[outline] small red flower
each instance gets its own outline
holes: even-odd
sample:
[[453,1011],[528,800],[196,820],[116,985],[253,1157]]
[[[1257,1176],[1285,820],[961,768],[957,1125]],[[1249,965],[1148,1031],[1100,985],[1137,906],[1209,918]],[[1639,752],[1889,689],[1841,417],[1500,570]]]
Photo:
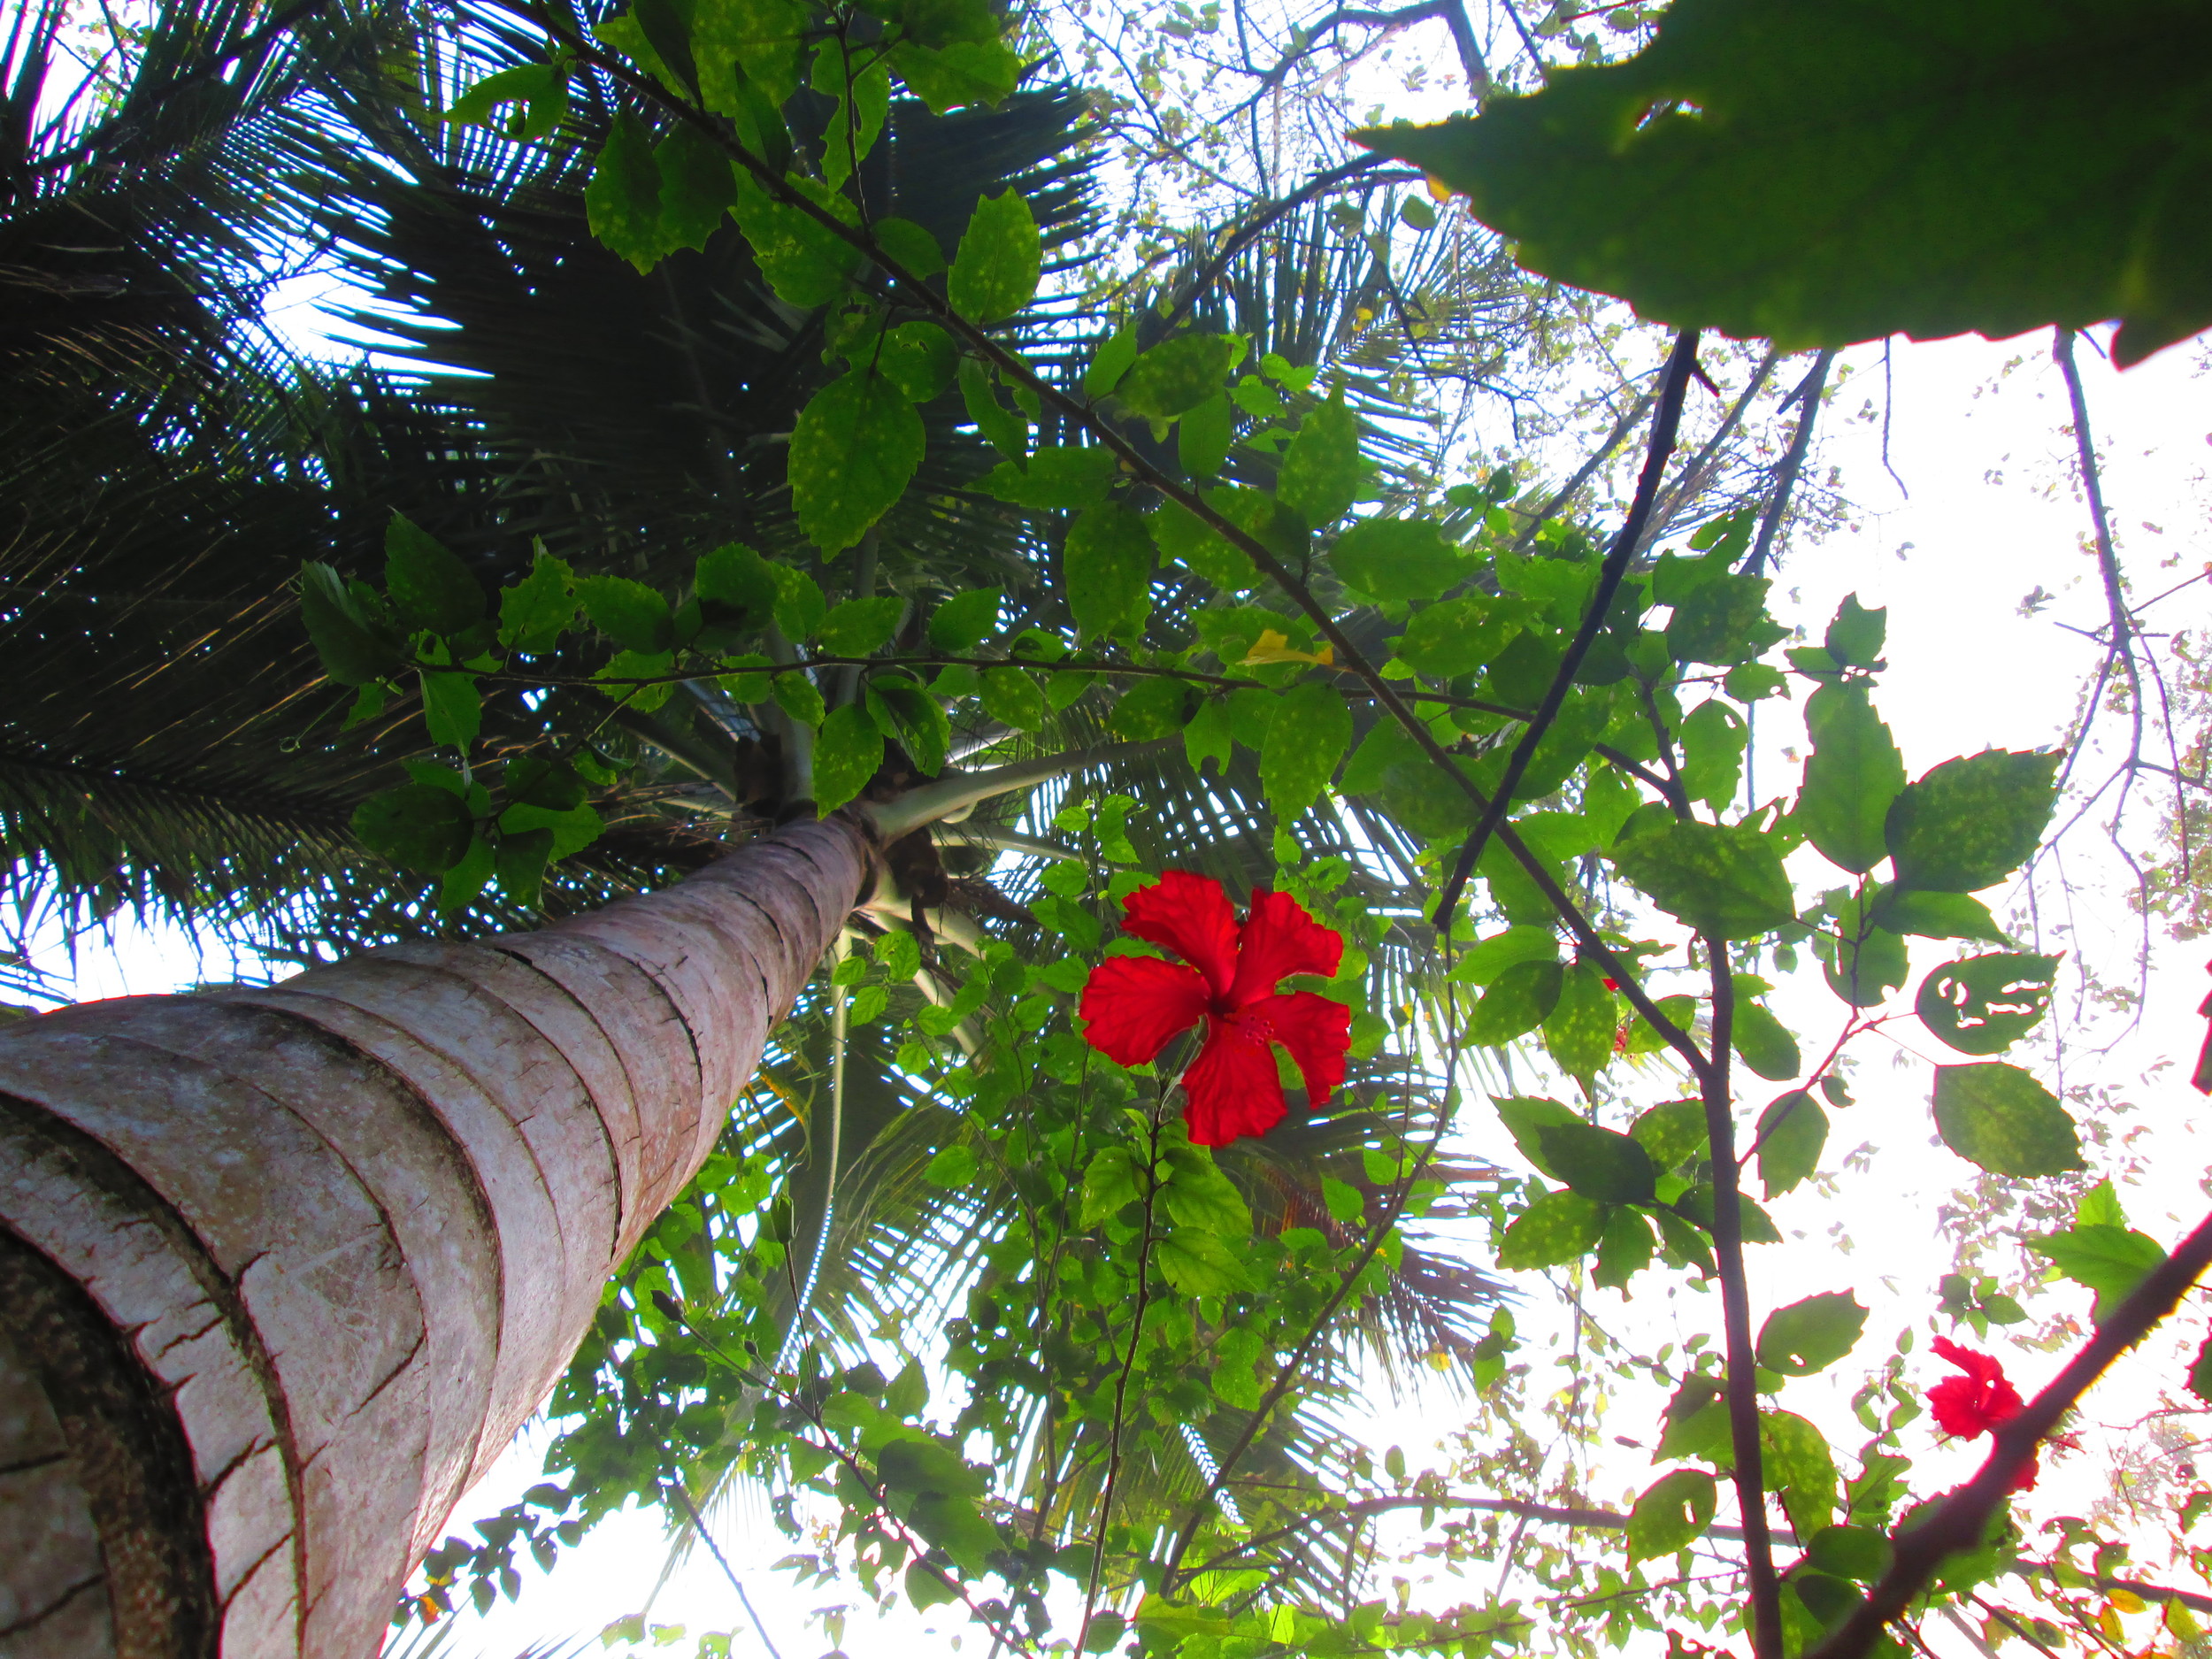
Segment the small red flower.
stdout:
[[1990,1432],[2019,1413],[2024,1402],[2005,1376],[2001,1363],[1994,1357],[1967,1348],[1943,1337],[1936,1337],[1932,1346],[1936,1353],[1966,1374],[1940,1380],[1928,1391],[1928,1402],[1939,1428],[1947,1435],[1970,1439]]
[[1343,940],[1286,894],[1259,890],[1241,926],[1219,881],[1171,869],[1125,902],[1124,932],[1176,951],[1188,966],[1151,957],[1110,956],[1092,972],[1079,1009],[1090,1043],[1122,1065],[1148,1063],[1177,1035],[1204,1021],[1207,1038],[1183,1079],[1186,1123],[1193,1143],[1219,1148],[1243,1135],[1262,1135],[1285,1117],[1286,1106],[1272,1050],[1278,1043],[1288,1052],[1317,1107],[1343,1081],[1351,1014],[1345,1005],[1310,992],[1279,993],[1279,980],[1300,972],[1334,976],[1342,959]]
[[[1939,1336],[1931,1344],[1937,1354],[1966,1374],[1946,1379],[1929,1388],[1927,1400],[1939,1427],[1945,1434],[1967,1439],[1991,1432],[2024,1409],[2023,1398],[2005,1377],[2001,1361]],[[2039,1476],[2039,1458],[2032,1455],[2014,1481],[2015,1491],[2032,1490]]]

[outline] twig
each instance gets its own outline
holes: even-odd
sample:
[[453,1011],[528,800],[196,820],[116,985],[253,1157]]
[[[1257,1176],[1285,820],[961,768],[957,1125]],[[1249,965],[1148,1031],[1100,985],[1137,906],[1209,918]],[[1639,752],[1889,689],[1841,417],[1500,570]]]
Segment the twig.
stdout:
[[1433,926],[1448,932],[1454,910],[1476,864],[1510,806],[1517,788],[1540,741],[1555,722],[1584,659],[1607,618],[1628,565],[1640,543],[1675,444],[1684,399],[1696,359],[1699,334],[1695,328],[1678,333],[1663,380],[1658,406],[1636,495],[1602,566],[1594,592],[1551,683],[1509,759],[1502,780],[1461,851],[1432,913]]
[[697,1535],[705,1545],[737,1594],[771,1658],[782,1659],[744,1587],[709,1532],[703,1517],[683,1484],[677,1480],[664,1489],[673,1493],[691,1522]]
[[1836,355],[1834,349],[1824,349],[1816,356],[1813,367],[1792,397],[1801,402],[1801,416],[1775,483],[1774,493],[1763,519],[1752,553],[1744,566],[1745,572],[1755,576],[1763,574],[1776,536],[1785,518],[1809,444],[1829,370]]
[[[1229,235],[1214,256],[1195,273],[1159,326],[1163,334],[1172,330],[1187,314],[1198,298],[1262,233],[1288,213],[1340,185],[1380,165],[1386,157],[1371,154],[1318,173],[1298,190],[1257,207],[1245,223]],[[1416,8],[1424,15],[1431,15],[1429,7]]]
[[2116,1359],[2168,1317],[2212,1263],[2212,1216],[2208,1216],[2117,1308],[2062,1371],[2016,1415],[1993,1431],[1994,1448],[1978,1473],[1947,1499],[1931,1518],[1896,1538],[1893,1564],[1840,1627],[1810,1652],[1806,1659],[1862,1659],[1878,1640],[1885,1626],[1902,1612],[1948,1555],[1979,1544],[1990,1519],[2008,1502],[2018,1476],[2060,1420]]

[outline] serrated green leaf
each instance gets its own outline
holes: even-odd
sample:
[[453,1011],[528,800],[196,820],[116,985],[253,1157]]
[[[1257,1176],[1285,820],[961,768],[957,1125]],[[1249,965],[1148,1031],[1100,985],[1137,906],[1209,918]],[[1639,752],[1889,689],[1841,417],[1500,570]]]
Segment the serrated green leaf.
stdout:
[[1763,1409],[1760,1415],[1763,1461],[1768,1486],[1778,1493],[1799,1537],[1809,1537],[1830,1522],[1836,1504],[1838,1480],[1832,1453],[1816,1427],[1805,1418],[1788,1412]]
[[1716,1479],[1706,1471],[1685,1469],[1670,1471],[1641,1494],[1633,1505],[1625,1528],[1629,1564],[1632,1567],[1642,1561],[1672,1555],[1701,1537],[1712,1521],[1718,1502]]
[[815,633],[816,642],[826,655],[866,657],[887,641],[900,621],[905,601],[895,595],[879,595],[872,597],[843,601],[828,611]]
[[1170,1286],[1182,1296],[1205,1296],[1255,1287],[1249,1271],[1231,1241],[1210,1231],[1175,1226],[1156,1242],[1154,1258]]
[[1755,829],[1676,821],[1614,846],[1607,854],[1624,878],[1669,913],[1700,932],[1730,940],[1754,937],[1794,920],[1792,889],[1773,842]]
[[790,442],[788,476],[801,528],[826,552],[833,553],[852,545],[899,500],[919,465],[926,448],[925,426],[911,403],[888,379],[864,367],[847,373],[818,392],[799,415]]
[[1604,1232],[1605,1208],[1600,1202],[1571,1189],[1545,1194],[1507,1229],[1499,1246],[1497,1266],[1507,1271],[1526,1271],[1557,1265],[1579,1258],[1596,1248]]
[[[734,217],[763,275],[779,299],[806,311],[826,305],[845,291],[848,277],[859,265],[860,252],[801,208],[775,197],[749,173],[736,175],[737,195]],[[789,187],[846,224],[856,223],[857,212],[844,196],[826,190],[816,181],[794,173],[786,180]]]
[[1793,1188],[1815,1172],[1829,1132],[1828,1116],[1808,1091],[1797,1090],[1780,1095],[1763,1110],[1755,1128],[1759,1168],[1767,1200],[1770,1201]]
[[1331,401],[1310,410],[1300,425],[1296,435],[1284,453],[1276,491],[1282,504],[1301,516],[1311,526],[1317,528],[1332,524],[1350,510],[1363,475],[1357,418],[1344,404],[1340,381]]
[[1556,1007],[1564,981],[1564,967],[1556,960],[1531,959],[1509,965],[1499,973],[1469,1017],[1465,1027],[1465,1041],[1477,1046],[1498,1046],[1537,1028]]
[[1629,1131],[1632,1138],[1644,1147],[1656,1170],[1664,1172],[1702,1160],[1708,1147],[1709,1136],[1704,1108],[1700,1101],[1687,1100],[1660,1103],[1640,1114]]
[[672,641],[672,616],[666,598],[656,589],[626,578],[595,574],[575,580],[575,595],[592,624],[626,651],[648,654],[668,651]]
[[2063,1277],[2095,1292],[2093,1317],[2101,1324],[2167,1256],[2166,1250],[2149,1236],[2120,1225],[2079,1224],[2067,1231],[2027,1239],[2029,1248],[2047,1258]]
[[485,592],[463,562],[426,533],[396,511],[386,534],[386,588],[392,605],[408,625],[447,635],[459,634],[483,618],[486,611]]
[[426,727],[434,743],[465,749],[474,741],[481,726],[481,699],[475,676],[453,671],[426,668],[419,672]]
[[1989,887],[2013,872],[2035,850],[2055,802],[2059,754],[1992,750],[1945,762],[1903,789],[1886,815],[1886,842],[1901,887],[1964,894]]
[[1897,933],[1942,939],[1979,940],[2001,944],[2010,942],[1984,902],[1965,894],[1919,892],[1890,884],[1879,888],[1869,916],[1878,926]]
[[1161,1198],[1170,1220],[1178,1226],[1194,1228],[1235,1241],[1249,1239],[1254,1221],[1244,1198],[1202,1147],[1176,1147],[1167,1153],[1168,1173]]
[[1636,1204],[1653,1200],[1656,1171],[1646,1149],[1631,1137],[1579,1122],[1542,1125],[1534,1131],[1548,1165],[1572,1191],[1605,1204]]
[[342,580],[331,566],[312,561],[302,565],[301,615],[327,677],[344,686],[365,686],[380,679],[396,664],[397,651],[361,618]]
[[1916,1001],[1916,1011],[1932,1032],[1953,1049],[1977,1056],[1999,1053],[2039,1025],[2050,1006],[2058,957],[2029,954],[1999,953],[1964,959],[1936,969],[1924,979]]
[[2084,1167],[2075,1125],[2060,1103],[2039,1081],[2020,1068],[2001,1062],[1937,1067],[1932,1104],[1939,1133],[1950,1149],[1992,1173],[2020,1177],[2056,1175]]
[[501,593],[499,641],[503,646],[528,655],[549,650],[573,621],[579,605],[573,591],[573,573],[565,562],[536,548],[531,572]]
[[1233,442],[1233,410],[1226,393],[1218,393],[1182,415],[1177,430],[1178,460],[1187,476],[1195,481],[1210,480],[1219,474]]
[[950,336],[934,323],[918,321],[899,325],[882,333],[877,360],[879,368],[909,400],[918,404],[929,403],[952,388],[960,359]]
[[1095,636],[1135,632],[1148,611],[1153,545],[1143,518],[1127,506],[1110,502],[1087,509],[1071,526],[1062,549],[1064,587],[1070,612],[1085,635]]
[[988,368],[974,358],[963,357],[958,366],[957,380],[968,417],[987,442],[1011,462],[1020,463],[1027,453],[1028,423],[1025,417],[999,403]]
[[1027,732],[1041,731],[1049,717],[1045,700],[1033,678],[1026,671],[1016,668],[986,670],[982,676],[980,698],[987,714],[1017,730]]
[[1026,462],[1005,461],[979,480],[977,487],[1003,502],[1039,510],[1083,509],[1103,502],[1118,474],[1118,459],[1110,450],[1098,447],[1043,446],[1033,453]]
[[649,271],[668,251],[661,228],[661,174],[649,128],[631,111],[618,109],[584,193],[588,227],[595,239],[642,272]]
[[1606,987],[1604,973],[1592,964],[1578,963],[1566,970],[1557,1001],[1541,1026],[1546,1048],[1559,1068],[1570,1076],[1588,1079],[1604,1068],[1613,1056],[1618,1021],[1616,995]]
[[952,1188],[967,1187],[974,1183],[978,1171],[978,1162],[973,1149],[963,1143],[943,1148],[933,1156],[924,1171],[925,1179],[934,1185]]
[[1372,598],[1385,602],[1433,600],[1469,573],[1471,561],[1445,540],[1438,525],[1426,519],[1366,518],[1353,524],[1340,535],[1330,553],[1331,564],[1345,582]]
[[1023,62],[1019,53],[996,39],[988,41],[960,41],[936,49],[907,42],[892,48],[891,64],[913,94],[938,116],[972,104],[995,108],[1004,101],[1018,87]]
[[1119,737],[1135,742],[1169,736],[1182,730],[1188,709],[1197,697],[1195,689],[1168,677],[1142,679],[1118,699],[1108,718],[1109,729]]
[[1248,346],[1241,336],[1227,334],[1187,334],[1165,341],[1146,350],[1120,379],[1114,395],[1131,413],[1156,419],[1170,419],[1182,415],[1221,392],[1226,378],[1243,357]]
[[1035,295],[1041,270],[1041,244],[1038,227],[1028,203],[1018,190],[1010,188],[997,196],[981,197],[973,211],[948,275],[947,297],[955,311],[972,323],[988,324],[1019,313]]
[[1849,1293],[1817,1293],[1775,1310],[1763,1323],[1756,1344],[1757,1363],[1765,1369],[1787,1377],[1813,1375],[1844,1358],[1857,1343],[1869,1313]]
[[1353,729],[1351,713],[1341,692],[1324,682],[1309,680],[1281,692],[1261,756],[1260,772],[1263,792],[1280,823],[1287,823],[1311,806],[1336,769],[1349,745]]
[[1803,786],[1793,817],[1813,843],[1832,863],[1863,875],[1888,853],[1883,828],[1887,813],[1906,784],[1904,764],[1886,725],[1877,716],[1863,684],[1819,686],[1808,701],[1806,720],[1814,749],[1806,763]]
[[1810,0],[1791,6],[1786,28],[1757,0],[1698,0],[1670,10],[1648,49],[1624,61],[1560,76],[1537,96],[1496,102],[1479,120],[1360,133],[1360,140],[1471,194],[1475,213],[1516,244],[1521,263],[1559,281],[1627,299],[1646,319],[1776,341],[1790,349],[1906,334],[1923,340],[1973,331],[1996,339],[2053,323],[2077,327],[2122,317],[2114,357],[2123,367],[2212,323],[2212,283],[2191,186],[2201,161],[2193,119],[2206,98],[2212,21],[2185,0],[2115,13],[2085,0],[2027,9],[1942,12],[1903,31],[1848,0]]
[[849,704],[830,710],[817,733],[814,749],[814,799],[818,815],[826,816],[855,798],[875,775],[884,758],[884,735],[863,707]]
[[1531,611],[1517,601],[1482,595],[1472,595],[1424,606],[1412,613],[1394,647],[1400,660],[1422,673],[1446,679],[1475,672],[1496,659],[1532,617]]
[[969,588],[946,597],[931,614],[926,633],[930,645],[938,651],[956,655],[969,653],[998,631],[998,619],[1004,597],[1002,590],[995,588]]
[[466,803],[451,793],[431,784],[413,783],[379,792],[362,803],[351,817],[352,832],[372,852],[401,868],[434,874],[459,863],[469,852],[474,826]]

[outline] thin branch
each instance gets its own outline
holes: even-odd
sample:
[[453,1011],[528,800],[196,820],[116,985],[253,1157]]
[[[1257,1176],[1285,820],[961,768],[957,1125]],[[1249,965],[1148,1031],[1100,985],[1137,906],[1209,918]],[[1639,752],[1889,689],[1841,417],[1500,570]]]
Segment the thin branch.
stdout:
[[[1347,181],[1381,165],[1386,158],[1372,153],[1317,174],[1297,190],[1256,208],[1247,220],[1226,238],[1216,254],[1196,272],[1162,323],[1161,333],[1170,332],[1185,319],[1198,298],[1260,234],[1287,214]],[[1432,8],[1424,6],[1412,9],[1425,16],[1432,14]]]
[[700,1513],[685,1486],[679,1481],[670,1483],[665,1489],[673,1493],[691,1523],[696,1534],[705,1545],[741,1601],[771,1659],[781,1659],[780,1653],[773,1642],[743,1586],[710,1535]]
[[1785,518],[1811,439],[1829,370],[1837,353],[1834,349],[1824,349],[1816,357],[1812,369],[1792,397],[1801,402],[1801,416],[1777,478],[1770,503],[1763,517],[1752,554],[1744,566],[1745,572],[1755,576],[1763,574],[1778,533]]
[[2063,1416],[2116,1359],[2170,1315],[2212,1263],[2212,1216],[2208,1216],[2115,1310],[2063,1370],[2016,1415],[1993,1431],[1995,1447],[1979,1471],[1940,1506],[1932,1517],[1896,1538],[1893,1564],[1840,1627],[1809,1653],[1807,1659],[1863,1659],[1879,1640],[1886,1625],[1902,1613],[1948,1555],[1979,1545],[1991,1518],[2007,1503],[2021,1474]]
[[1515,792],[1542,739],[1555,722],[1586,654],[1605,623],[1629,564],[1640,544],[1675,445],[1684,400],[1696,360],[1699,334],[1694,328],[1678,333],[1663,380],[1658,406],[1636,495],[1603,565],[1594,591],[1554,679],[1509,758],[1502,779],[1461,851],[1431,916],[1435,926],[1448,931],[1457,902],[1478,862],[1513,802]]

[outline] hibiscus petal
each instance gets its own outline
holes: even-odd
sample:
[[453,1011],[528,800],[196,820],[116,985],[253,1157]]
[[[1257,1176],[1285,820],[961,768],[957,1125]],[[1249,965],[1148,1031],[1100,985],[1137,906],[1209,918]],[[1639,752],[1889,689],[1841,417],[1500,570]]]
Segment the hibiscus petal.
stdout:
[[1284,977],[1302,972],[1334,976],[1343,957],[1342,934],[1322,926],[1294,899],[1279,892],[1263,890],[1256,893],[1240,934],[1234,979],[1228,995],[1231,1006],[1241,1006],[1272,994]]
[[1216,996],[1226,993],[1235,972],[1238,933],[1233,908],[1219,881],[1186,872],[1168,870],[1156,885],[1136,891],[1125,901],[1124,932],[1174,950],[1201,973]]
[[1094,969],[1086,986],[1079,1013],[1088,1024],[1085,1034],[1091,1045],[1126,1066],[1152,1061],[1171,1039],[1204,1018],[1211,998],[1204,979],[1191,968],[1151,957],[1121,956],[1108,958]]
[[1186,1098],[1185,1118],[1190,1140],[1200,1146],[1222,1147],[1243,1135],[1261,1136],[1282,1119],[1287,1110],[1272,1051],[1266,1041],[1225,1019],[1210,1019],[1208,1038],[1199,1057],[1182,1078]]
[[1964,1371],[1978,1383],[2005,1379],[2001,1363],[1993,1356],[1964,1347],[1947,1338],[1938,1336],[1932,1340],[1932,1348],[1935,1353]]
[[1317,1108],[1343,1080],[1349,1039],[1350,1010],[1346,1005],[1308,991],[1267,996],[1232,1014],[1225,1023],[1259,1041],[1281,1044],[1289,1053],[1302,1079],[1311,1104]]

